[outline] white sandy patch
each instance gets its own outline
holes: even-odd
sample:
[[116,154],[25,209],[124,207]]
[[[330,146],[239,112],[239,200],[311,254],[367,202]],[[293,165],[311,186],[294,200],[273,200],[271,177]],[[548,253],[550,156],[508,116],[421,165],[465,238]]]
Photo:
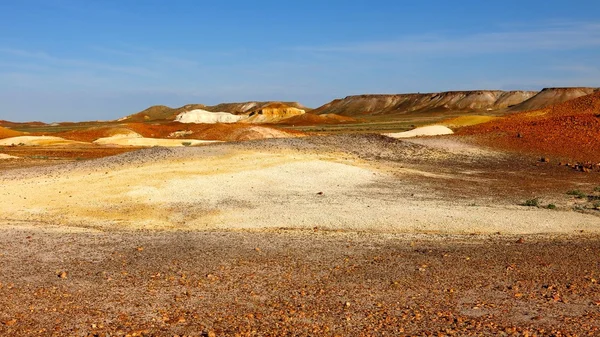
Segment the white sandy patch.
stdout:
[[132,133],[128,134],[119,134],[109,137],[100,138],[92,142],[99,145],[109,145],[132,146],[146,147],[157,146],[175,147],[188,146],[219,142],[220,141],[214,141],[190,139],[174,139],[152,138],[146,138],[136,133]]
[[445,126],[441,125],[432,125],[428,126],[420,127],[412,130],[403,132],[395,133],[387,133],[383,135],[394,138],[407,138],[423,136],[427,136],[446,135],[453,134],[453,131],[449,128]]
[[20,157],[10,155],[6,154],[0,153],[0,160],[7,159],[19,159]]
[[[92,171],[88,169],[67,174],[24,179],[3,179],[0,191],[0,218],[18,221],[42,221],[55,224],[107,227],[161,229],[209,229],[314,228],[400,232],[463,233],[573,233],[578,230],[600,233],[600,222],[595,215],[506,205],[480,206],[467,206],[439,200],[420,200],[410,196],[415,191],[409,180],[402,184],[395,183],[401,176],[392,176],[370,168],[360,161],[347,160],[342,162],[324,155],[289,152],[232,151],[222,153],[212,152],[203,157],[185,159],[152,161],[142,165],[134,164],[115,169]],[[400,173],[406,177],[415,173]]]
[[50,136],[19,136],[15,137],[0,139],[0,145],[7,146],[15,145],[38,146],[68,145],[89,144],[89,143],[74,141],[65,139],[60,137]]
[[196,109],[187,112],[183,112],[177,115],[175,121],[183,123],[205,123],[209,124],[222,123],[235,123],[247,117],[240,115],[235,115],[230,113],[224,112],[212,112],[200,109]]

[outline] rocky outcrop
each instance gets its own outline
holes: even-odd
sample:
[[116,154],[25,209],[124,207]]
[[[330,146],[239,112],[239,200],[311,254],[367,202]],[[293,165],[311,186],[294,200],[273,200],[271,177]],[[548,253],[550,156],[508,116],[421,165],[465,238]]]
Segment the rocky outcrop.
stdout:
[[194,110],[183,112],[177,115],[175,119],[176,122],[185,123],[204,123],[208,124],[223,123],[235,123],[245,118],[245,116],[237,115],[225,112],[212,112],[201,109],[194,109]]
[[324,114],[333,113],[348,116],[383,115],[404,114],[414,112],[472,111],[500,110],[522,102],[534,96],[538,92],[530,91],[510,91],[488,90],[479,90],[475,91],[455,91],[435,93],[422,93],[383,95],[367,95],[349,96],[343,99],[337,99],[310,112],[317,114]]
[[283,103],[273,103],[260,108],[255,110],[246,115],[247,117],[241,121],[247,123],[275,123],[285,119],[305,114],[305,110],[289,106]]
[[251,112],[260,110],[266,108],[276,106],[282,106],[299,109],[306,111],[310,109],[297,102],[286,102],[264,101],[263,102],[257,101],[248,101],[250,102],[234,103],[222,103],[217,105],[204,107],[204,109],[210,111],[219,111],[228,112],[234,114],[248,114]]

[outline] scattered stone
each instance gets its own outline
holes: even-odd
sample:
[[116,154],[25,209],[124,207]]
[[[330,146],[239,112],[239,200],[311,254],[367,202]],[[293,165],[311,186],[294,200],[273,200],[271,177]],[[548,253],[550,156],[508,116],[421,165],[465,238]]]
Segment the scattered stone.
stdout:
[[12,326],[16,324],[17,322],[17,320],[16,319],[12,319],[10,320],[4,321],[3,324],[7,326]]

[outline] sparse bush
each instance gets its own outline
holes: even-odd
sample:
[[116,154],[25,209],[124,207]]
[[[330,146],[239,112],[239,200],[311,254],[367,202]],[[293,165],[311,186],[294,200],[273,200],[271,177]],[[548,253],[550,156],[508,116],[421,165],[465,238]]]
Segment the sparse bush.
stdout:
[[534,199],[529,199],[525,201],[522,205],[522,206],[535,207],[539,207],[539,198],[532,198]]
[[579,190],[571,190],[567,192],[567,195],[571,195],[576,197],[577,198],[582,199],[587,197],[587,194]]
[[594,188],[595,193],[596,192],[600,192],[600,186],[598,186]]
[[600,201],[596,201],[598,202],[594,202],[593,207],[595,210],[600,210]]
[[184,146],[189,146],[193,143],[189,142],[182,142],[181,144]]
[[554,204],[548,204],[547,207],[547,209],[556,209],[556,205]]

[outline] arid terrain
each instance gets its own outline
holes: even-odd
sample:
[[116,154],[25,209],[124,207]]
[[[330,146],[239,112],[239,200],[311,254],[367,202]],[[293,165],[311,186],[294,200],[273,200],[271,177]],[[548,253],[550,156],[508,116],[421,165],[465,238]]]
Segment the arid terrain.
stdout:
[[250,102],[213,105],[192,104],[179,108],[153,107],[114,121],[57,124],[0,122],[0,331],[1,336],[524,336],[600,336],[600,214],[600,92],[592,88],[552,88],[537,92],[472,91],[425,94],[349,96],[314,109],[292,102]]

